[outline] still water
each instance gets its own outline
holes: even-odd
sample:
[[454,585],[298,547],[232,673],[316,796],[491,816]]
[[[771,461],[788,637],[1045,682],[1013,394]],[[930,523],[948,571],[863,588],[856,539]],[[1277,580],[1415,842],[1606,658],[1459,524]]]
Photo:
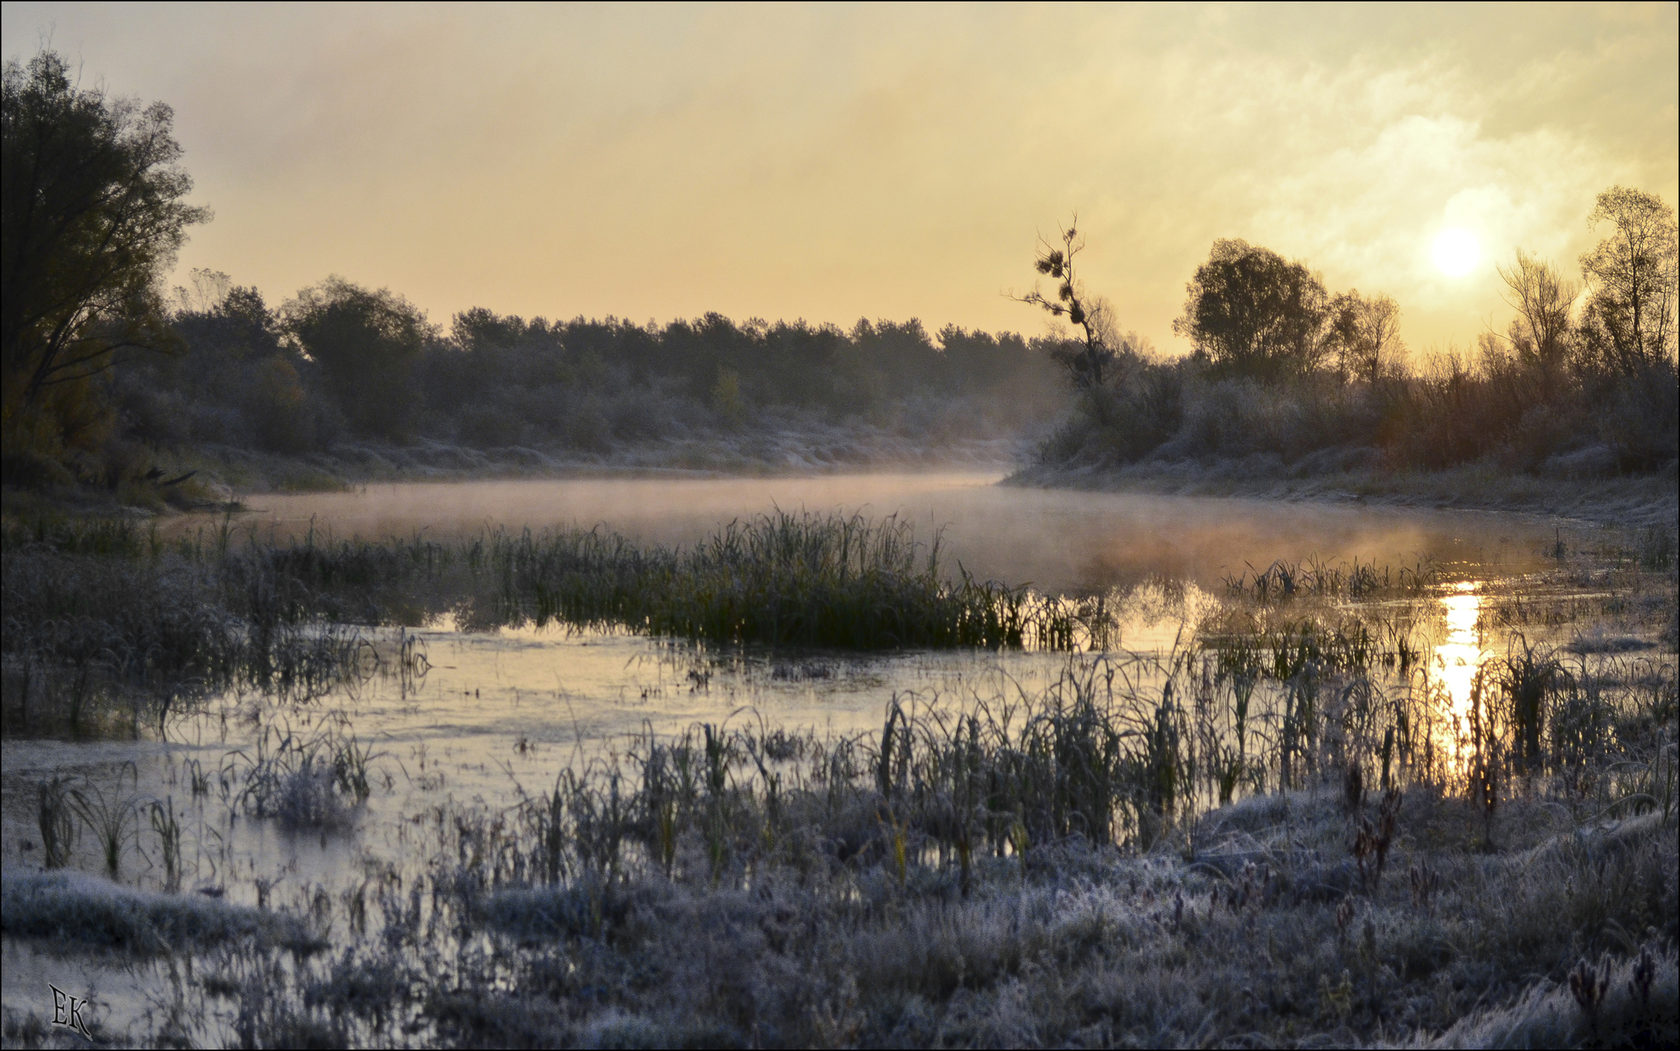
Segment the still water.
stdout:
[[[935,705],[1042,689],[1069,665],[1066,654],[913,652],[865,656],[828,652],[721,651],[622,634],[519,629],[464,634],[446,620],[412,629],[360,629],[370,655],[368,676],[308,705],[280,705],[263,696],[229,694],[200,713],[171,721],[162,740],[71,742],[3,740],[4,863],[9,872],[39,867],[39,854],[21,848],[33,838],[37,783],[56,775],[76,777],[114,800],[166,800],[182,817],[183,886],[246,903],[299,904],[324,887],[335,896],[371,872],[423,866],[425,828],[456,811],[505,812],[552,786],[560,773],[634,750],[634,735],[677,733],[695,724],[753,722],[830,735],[878,731],[888,704]],[[1439,632],[1431,658],[1448,692],[1465,689],[1485,651],[1476,618],[1481,587],[1540,566],[1558,527],[1540,519],[1339,504],[1047,491],[999,486],[997,473],[906,473],[766,479],[650,478],[381,485],[344,493],[256,495],[231,527],[263,538],[469,535],[487,528],[605,527],[643,543],[692,544],[729,521],[777,510],[900,517],[925,541],[939,540],[942,566],[1048,593],[1124,595],[1119,645],[1146,660],[1170,653],[1196,621],[1221,604],[1226,577],[1250,574],[1278,560],[1440,567]],[[232,813],[243,770],[286,735],[303,740],[352,737],[370,757],[373,793],[343,828],[289,832],[273,821]],[[156,889],[164,878],[138,818],[121,881]],[[7,939],[6,1003],[33,994],[12,985],[37,968],[19,955],[34,953]],[[71,866],[99,872],[98,845],[84,835]],[[220,518],[173,522],[171,530],[218,530]],[[404,646],[418,657],[404,674],[391,671]]]
[[605,527],[645,543],[690,544],[730,521],[772,511],[894,515],[913,524],[920,540],[940,539],[943,565],[961,565],[978,578],[1033,585],[1045,593],[1081,593],[1129,586],[1150,578],[1183,579],[1211,589],[1250,566],[1263,569],[1276,559],[1374,562],[1398,567],[1429,560],[1518,571],[1536,564],[1554,536],[1553,524],[1535,518],[1332,503],[1065,491],[1000,486],[995,472],[893,473],[752,479],[634,478],[379,485],[344,493],[256,495],[239,523],[263,536],[293,537],[308,533],[367,537],[471,534],[487,527],[536,530],[556,526]]

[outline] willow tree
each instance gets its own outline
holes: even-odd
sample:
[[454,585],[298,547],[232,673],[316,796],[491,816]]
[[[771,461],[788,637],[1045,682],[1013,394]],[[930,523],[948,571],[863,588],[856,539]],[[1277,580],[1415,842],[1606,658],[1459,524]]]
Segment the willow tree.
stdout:
[[103,90],[78,88],[63,57],[48,50],[24,65],[9,60],[3,73],[3,222],[0,226],[0,352],[4,373],[4,420],[8,445],[20,440],[43,452],[69,444],[96,414],[90,382],[111,367],[122,349],[161,347],[169,338],[160,277],[172,265],[188,226],[209,219],[209,211],[183,202],[193,183],[179,163],[182,151],[172,132],[172,109],[159,101],[143,108],[136,100],[109,98]]

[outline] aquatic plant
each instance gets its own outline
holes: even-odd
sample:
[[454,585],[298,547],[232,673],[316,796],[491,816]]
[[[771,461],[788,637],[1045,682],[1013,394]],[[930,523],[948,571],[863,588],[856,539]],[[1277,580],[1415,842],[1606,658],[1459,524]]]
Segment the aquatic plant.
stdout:
[[137,802],[130,796],[122,794],[122,778],[126,773],[132,785],[137,788],[138,770],[132,759],[119,767],[112,795],[108,796],[104,790],[89,780],[68,792],[69,806],[98,839],[107,872],[112,879],[117,877],[126,846],[137,834]]
[[56,774],[37,783],[38,807],[37,824],[42,841],[44,866],[49,869],[58,868],[67,863],[78,830],[69,787],[73,779],[67,775]]
[[1515,736],[1516,757],[1525,769],[1537,766],[1542,757],[1541,745],[1547,698],[1567,673],[1559,661],[1549,653],[1517,634],[1512,637],[1509,653],[1490,669],[1500,689],[1506,717]]
[[222,778],[243,785],[231,800],[232,809],[263,818],[276,818],[285,828],[340,828],[350,821],[354,808],[365,802],[371,791],[370,764],[379,755],[360,743],[348,729],[331,720],[315,733],[306,737],[281,724],[265,726],[256,740],[253,751],[234,750],[223,763]]
[[862,650],[930,646],[1022,646],[1036,628],[1045,641],[1059,636],[1048,625],[1049,612],[1035,622],[1026,592],[960,573],[955,583],[942,579],[937,544],[918,544],[908,523],[890,517],[876,523],[859,516],[778,513],[732,523],[689,549],[641,548],[599,530],[491,535],[468,560],[499,588],[493,601],[477,603],[468,615],[473,620],[560,622],[583,628],[622,625],[638,631],[725,643],[757,642],[783,646],[824,646]]
[[181,877],[181,827],[175,811],[172,796],[163,801],[153,800],[147,808],[150,825],[157,838],[165,874],[164,888],[172,892],[179,889]]

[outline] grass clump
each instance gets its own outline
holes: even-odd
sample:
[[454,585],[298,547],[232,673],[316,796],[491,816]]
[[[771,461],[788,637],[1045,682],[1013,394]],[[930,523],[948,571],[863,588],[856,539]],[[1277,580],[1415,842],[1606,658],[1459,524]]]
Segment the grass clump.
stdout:
[[77,872],[60,871],[37,873],[6,872],[0,885],[0,927],[9,935],[52,939],[87,946],[116,948],[146,956],[237,941],[253,948],[284,947],[316,951],[324,946],[305,924],[286,914],[244,907],[206,896],[150,893]]
[[309,737],[275,725],[264,728],[252,751],[238,750],[230,754],[223,770],[223,780],[244,782],[232,801],[233,808],[259,818],[272,818],[288,829],[322,829],[343,827],[351,821],[356,808],[365,803],[372,791],[373,765],[379,754],[360,743],[346,727],[331,723]]
[[474,549],[474,561],[500,588],[493,614],[499,620],[557,621],[581,627],[624,625],[634,630],[726,644],[747,643],[871,650],[917,647],[1016,647],[1041,641],[1026,590],[976,581],[964,571],[954,584],[942,578],[937,540],[928,547],[917,543],[910,525],[893,517],[877,522],[854,516],[779,513],[732,523],[691,549],[638,548],[621,537],[596,531],[564,531],[515,537],[497,533]]

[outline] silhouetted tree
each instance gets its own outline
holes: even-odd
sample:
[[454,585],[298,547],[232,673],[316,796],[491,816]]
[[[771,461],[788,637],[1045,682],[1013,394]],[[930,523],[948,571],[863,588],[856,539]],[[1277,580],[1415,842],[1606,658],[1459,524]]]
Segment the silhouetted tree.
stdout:
[[1668,359],[1675,346],[1677,285],[1680,281],[1680,258],[1674,209],[1653,195],[1618,186],[1602,192],[1588,218],[1591,225],[1611,223],[1612,233],[1581,259],[1583,273],[1594,291],[1586,310],[1586,336],[1598,362],[1612,370],[1632,373]]
[[1040,237],[1040,250],[1035,261],[1035,270],[1057,282],[1054,298],[1047,296],[1036,286],[1027,295],[1015,297],[1019,301],[1039,306],[1058,318],[1065,316],[1082,334],[1081,344],[1077,349],[1057,354],[1057,358],[1067,371],[1075,386],[1083,390],[1100,388],[1106,380],[1117,350],[1105,337],[1112,326],[1102,305],[1092,300],[1075,272],[1075,256],[1087,246],[1078,234],[1076,218],[1061,235],[1060,249]]
[[286,329],[320,371],[325,384],[353,429],[362,435],[383,438],[401,438],[418,408],[418,390],[413,365],[432,332],[422,312],[402,297],[385,289],[371,291],[335,276],[316,286],[304,289],[283,308]]
[[64,58],[50,51],[39,54],[25,67],[11,60],[3,68],[3,116],[3,220],[0,224],[0,349],[3,353],[6,442],[23,440],[32,447],[68,443],[92,415],[90,380],[111,367],[119,349],[163,347],[169,333],[157,279],[173,260],[189,226],[209,219],[209,211],[183,203],[192,181],[178,164],[182,151],[172,134],[172,110],[160,101],[143,108],[134,100],[108,98],[102,90],[76,88]]
[[1374,384],[1401,348],[1398,337],[1400,310],[1394,300],[1386,295],[1362,296],[1356,289],[1334,296],[1327,308],[1327,335],[1330,353],[1334,355],[1337,370],[1345,377],[1362,379]]
[[1547,263],[1518,249],[1514,265],[1497,267],[1497,272],[1507,287],[1506,302],[1519,314],[1509,327],[1507,339],[1519,363],[1549,378],[1560,373],[1569,356],[1571,333],[1570,310],[1578,288],[1565,280]]
[[1216,369],[1252,376],[1271,377],[1308,373],[1318,366],[1326,346],[1321,334],[1328,311],[1328,298],[1322,282],[1299,262],[1290,262],[1271,251],[1240,240],[1224,239],[1215,241],[1208,262],[1198,268],[1188,286],[1184,315],[1174,322],[1174,331],[1191,339],[1198,350]]

